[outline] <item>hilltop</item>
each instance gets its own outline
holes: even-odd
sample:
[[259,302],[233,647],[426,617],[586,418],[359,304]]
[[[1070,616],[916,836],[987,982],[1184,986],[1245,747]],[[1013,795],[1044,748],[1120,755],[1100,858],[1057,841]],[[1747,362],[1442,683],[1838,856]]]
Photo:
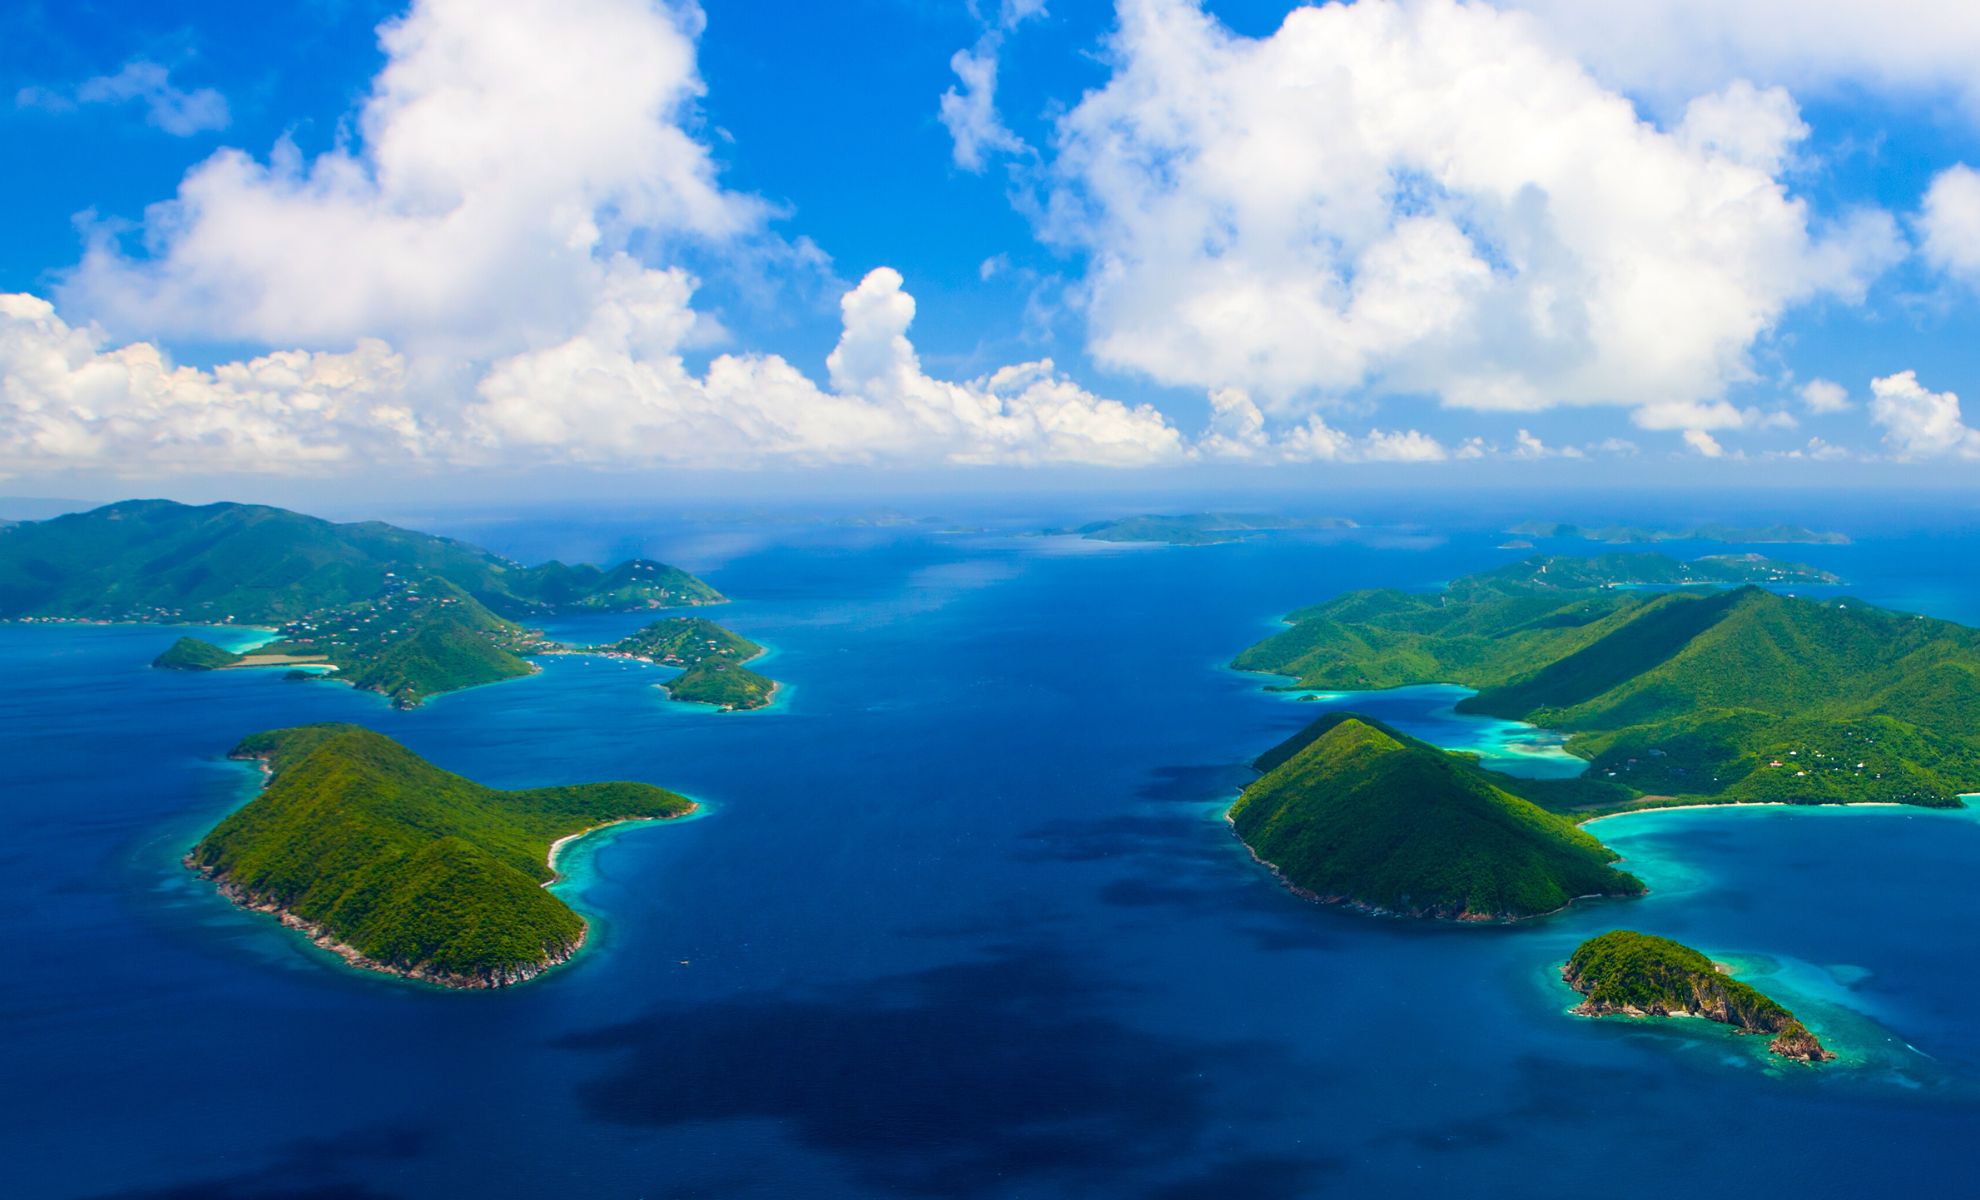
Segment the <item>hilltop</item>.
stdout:
[[602,650],[683,669],[682,674],[665,685],[671,697],[678,701],[711,704],[732,712],[763,707],[770,703],[778,684],[742,665],[766,653],[763,647],[705,618],[681,617],[659,620]]
[[1347,712],[1326,715],[1257,761],[1263,776],[1245,790],[1228,815],[1238,836],[1293,889],[1315,899],[1387,914],[1467,920],[1512,920],[1555,911],[1581,896],[1633,896],[1645,890],[1639,880],[1612,867],[1616,855],[1569,821],[1509,791],[1511,781],[1368,718]]
[[625,782],[498,791],[441,770],[383,735],[349,725],[315,725],[255,734],[235,748],[234,757],[264,762],[270,774],[266,789],[204,837],[184,860],[241,906],[269,912],[361,967],[461,988],[495,987],[521,982],[572,956],[585,940],[585,922],[543,886],[556,878],[549,861],[553,842],[607,823],[681,816],[693,808],[692,801],[651,785]]
[[[1235,667],[1292,676],[1301,687],[1356,690],[1448,682],[1477,690],[1459,709],[1568,731],[1568,750],[1590,760],[1589,777],[1657,803],[1755,801],[1808,803],[1882,801],[1949,807],[1980,786],[1980,633],[1953,623],[1881,610],[1851,601],[1796,598],[1749,586],[1706,591],[1635,591],[1613,586],[1617,571],[1598,558],[1575,565],[1544,559],[1455,581],[1442,592],[1359,591],[1292,614],[1289,628],[1238,655]],[[1670,575],[1670,560],[1644,554],[1628,574]]]
[[1573,1010],[1579,1015],[1645,1017],[1696,1016],[1729,1025],[1742,1033],[1770,1036],[1771,1053],[1809,1063],[1835,1059],[1793,1013],[1748,985],[1733,979],[1702,953],[1671,940],[1618,929],[1581,944],[1564,966],[1562,979],[1587,998]]
[[153,664],[166,669],[220,669],[297,659],[335,666],[336,678],[410,708],[435,694],[527,675],[535,669],[521,657],[545,645],[514,619],[568,609],[640,609],[720,603],[725,598],[701,580],[670,566],[636,558],[606,569],[555,561],[528,568],[465,543],[376,523],[337,524],[276,508],[237,504],[190,506],[164,501],[133,501],[0,530],[0,617],[276,625],[280,639],[246,660],[193,638],[171,648]]
[[493,611],[513,620],[565,608],[645,608],[719,603],[723,597],[703,581],[665,564],[633,559],[609,569],[552,562],[529,568],[463,542],[373,522],[338,524],[275,507],[228,503],[190,506],[162,500],[132,500],[80,513],[0,528],[0,618],[34,617],[276,625],[311,613],[368,602],[395,580],[446,579]]

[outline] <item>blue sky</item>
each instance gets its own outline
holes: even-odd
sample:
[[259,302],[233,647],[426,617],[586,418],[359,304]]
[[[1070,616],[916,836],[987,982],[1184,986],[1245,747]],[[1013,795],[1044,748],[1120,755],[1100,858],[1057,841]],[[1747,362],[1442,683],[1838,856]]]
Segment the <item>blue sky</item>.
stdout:
[[0,20],[0,136],[18,182],[0,201],[0,472],[28,481],[487,478],[590,471],[625,479],[710,467],[758,472],[1106,472],[1136,478],[1424,479],[1954,479],[1980,457],[1980,416],[1957,400],[1980,379],[1980,120],[1980,18],[1933,4],[1621,2],[1380,0],[1296,12],[1283,2],[850,0],[842,5],[583,0],[561,5],[334,0],[270,7],[228,1],[195,5],[15,3]]

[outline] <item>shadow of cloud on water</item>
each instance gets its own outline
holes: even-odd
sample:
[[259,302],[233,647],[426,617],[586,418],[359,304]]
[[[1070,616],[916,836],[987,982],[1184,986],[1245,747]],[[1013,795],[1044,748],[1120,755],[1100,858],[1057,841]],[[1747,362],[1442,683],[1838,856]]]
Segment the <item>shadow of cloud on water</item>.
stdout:
[[231,1175],[196,1178],[176,1183],[96,1194],[91,1200],[389,1200],[398,1195],[358,1182],[351,1173],[355,1166],[411,1160],[426,1153],[430,1139],[425,1130],[399,1126],[382,1126],[356,1130],[339,1137],[311,1137],[294,1140],[266,1166]]
[[861,1186],[921,1195],[965,1196],[1017,1191],[1026,1184],[1121,1191],[1123,1178],[1145,1178],[1151,1190],[1214,1131],[1205,1070],[1213,1061],[1226,1068],[1233,1055],[1280,1062],[1288,1051],[1253,1042],[1178,1041],[1137,1030],[1109,1016],[1105,1002],[1120,991],[1080,976],[1069,957],[1051,948],[1024,947],[992,957],[795,996],[787,993],[746,996],[684,1015],[674,1010],[564,1038],[559,1047],[608,1059],[606,1072],[578,1088],[578,1102],[594,1118],[635,1127],[668,1127],[737,1119],[780,1119],[800,1143],[844,1157]]

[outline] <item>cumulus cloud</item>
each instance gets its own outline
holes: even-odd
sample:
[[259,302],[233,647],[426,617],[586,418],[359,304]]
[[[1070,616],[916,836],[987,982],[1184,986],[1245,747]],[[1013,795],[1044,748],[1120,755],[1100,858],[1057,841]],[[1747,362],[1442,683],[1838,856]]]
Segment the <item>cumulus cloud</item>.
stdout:
[[1903,252],[1893,220],[1875,212],[1823,231],[1773,174],[1807,130],[1784,92],[1739,85],[1697,102],[1675,131],[1661,131],[1544,40],[1529,19],[1451,0],[1377,1],[1295,10],[1270,38],[1235,36],[1190,0],[1122,0],[1109,80],[1063,117],[1046,183],[1044,235],[1085,256],[1090,349],[1101,362],[1174,385],[1243,386],[1273,411],[1299,411],[1311,395],[1342,392],[1431,393],[1456,406],[1526,411],[1564,404],[1715,404],[1729,384],[1749,378],[1748,350],[1794,304],[1823,294],[1857,298],[1868,279]]
[[1716,459],[1725,456],[1725,451],[1720,442],[1709,433],[1701,429],[1690,429],[1683,432],[1684,443],[1701,456]]
[[1925,258],[1935,267],[1959,279],[1980,286],[1980,172],[1959,163],[1939,174],[1930,186],[1916,221]]
[[1809,412],[1816,414],[1829,414],[1845,411],[1851,407],[1847,389],[1835,382],[1819,378],[1808,381],[1798,389],[1798,395]]
[[23,472],[73,468],[106,469],[117,473],[154,474],[178,470],[292,472],[385,458],[416,459],[425,452],[426,434],[404,399],[408,382],[407,362],[380,341],[364,340],[348,353],[279,352],[205,371],[175,365],[156,345],[139,342],[108,350],[97,332],[68,326],[45,300],[25,295],[0,295],[0,471]]
[[760,202],[723,191],[708,151],[683,128],[702,89],[694,58],[699,10],[660,8],[645,0],[515,0],[492,6],[469,0],[418,0],[407,14],[379,30],[387,59],[356,121],[361,143],[306,160],[286,141],[264,162],[232,148],[217,153],[186,175],[175,198],[146,213],[147,257],[132,259],[100,239],[59,293],[62,303],[118,328],[280,345],[342,343],[373,335],[415,351],[438,345],[479,352],[565,336],[604,286],[613,252],[634,235],[730,239],[756,230],[766,214]]
[[1952,391],[1933,393],[1920,383],[1914,371],[1908,370],[1872,380],[1871,418],[1885,430],[1884,439],[1899,459],[1922,459],[1948,457],[1980,460],[1980,432],[1964,424],[1959,398]]
[[213,88],[180,89],[172,84],[168,67],[143,59],[133,59],[114,74],[89,78],[71,93],[33,86],[23,88],[16,94],[16,106],[68,112],[80,104],[116,104],[136,101],[143,106],[147,123],[173,136],[184,137],[225,128],[231,118],[225,98]]
[[995,20],[987,23],[975,46],[957,51],[949,63],[961,87],[951,86],[940,98],[938,115],[950,134],[955,165],[972,172],[982,172],[992,155],[1022,153],[1029,147],[1005,125],[996,105],[996,88],[1002,48],[1006,36],[1026,20],[1045,14],[1045,0],[1003,0]]
[[1269,432],[1265,414],[1246,392],[1236,388],[1223,388],[1210,393],[1211,417],[1208,427],[1192,449],[1199,458],[1267,463],[1341,463],[1364,462],[1414,463],[1439,462],[1452,456],[1438,440],[1417,430],[1391,431],[1376,429],[1359,438],[1331,426],[1317,413],[1275,433]]
[[1501,7],[1526,10],[1539,17],[1550,41],[1585,61],[1607,83],[1675,103],[1743,78],[1803,90],[1824,90],[1847,84],[1918,93],[1948,90],[1964,97],[1974,115],[1980,116],[1980,87],[1971,66],[1980,56],[1980,8],[1938,0],[1495,0]]
[[559,459],[726,465],[781,461],[813,464],[901,460],[1032,465],[1065,463],[1132,466],[1182,458],[1182,436],[1151,406],[1132,407],[1092,395],[1057,372],[1050,360],[1013,365],[963,384],[927,376],[907,335],[916,307],[897,271],[874,270],[842,299],[843,335],[827,362],[831,388],[820,388],[780,357],[721,355],[701,377],[689,372],[679,352],[695,321],[688,302],[692,284],[682,273],[629,272],[588,328],[560,345],[499,361],[482,383],[469,419],[480,441],[509,450],[532,446]]

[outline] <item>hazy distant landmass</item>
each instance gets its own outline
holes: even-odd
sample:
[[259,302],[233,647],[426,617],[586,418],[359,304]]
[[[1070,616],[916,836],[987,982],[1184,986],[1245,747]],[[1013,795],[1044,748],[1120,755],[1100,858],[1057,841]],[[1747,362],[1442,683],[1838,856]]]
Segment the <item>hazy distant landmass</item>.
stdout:
[[703,581],[665,564],[635,558],[607,569],[553,562],[529,568],[462,542],[375,523],[337,524],[276,508],[236,504],[188,506],[165,501],[133,501],[0,530],[0,618],[167,622],[276,626],[278,640],[243,658],[206,643],[174,646],[155,665],[182,670],[316,662],[335,669],[335,678],[410,708],[431,695],[525,675],[535,669],[522,657],[546,645],[516,620],[563,610],[630,610],[721,603],[725,598]]
[[[1619,583],[1695,580],[1700,568],[1652,554],[1581,560],[1537,559],[1455,581],[1441,592],[1357,591],[1290,615],[1288,628],[1238,655],[1235,667],[1289,676],[1308,689],[1357,690],[1449,682],[1477,690],[1458,709],[1566,731],[1568,750],[1590,760],[1587,783],[1618,788],[1629,802],[1583,794],[1564,806],[1585,812],[1648,804],[1774,801],[1803,804],[1881,801],[1950,808],[1980,786],[1980,632],[1951,622],[1885,611],[1853,601],[1795,598],[1748,585],[1710,590],[1630,590]],[[1792,567],[1742,559],[1706,569],[1738,577],[1759,572],[1799,577]]]
[[1257,761],[1264,776],[1247,788],[1228,814],[1234,829],[1259,860],[1271,866],[1287,885],[1310,898],[1384,914],[1463,920],[1515,920],[1558,910],[1581,896],[1636,896],[1645,890],[1640,880],[1611,866],[1617,856],[1567,817],[1548,811],[1513,792],[1518,783],[1356,713],[1328,714]]
[[242,906],[272,913],[358,966],[461,989],[517,984],[571,957],[585,942],[586,922],[543,886],[557,877],[550,861],[555,842],[610,823],[681,816],[695,808],[686,798],[647,784],[624,782],[497,791],[437,768],[383,735],[349,725],[313,725],[258,734],[241,742],[233,757],[263,761],[271,777],[255,799],[220,822],[187,856],[185,861]]
[[1669,1017],[1695,1016],[1730,1025],[1740,1032],[1769,1037],[1771,1053],[1804,1062],[1820,1062],[1835,1058],[1794,1014],[1751,986],[1734,979],[1702,953],[1672,940],[1618,929],[1584,942],[1564,965],[1563,980],[1587,998],[1572,1011],[1585,1016]]
[[1842,545],[1850,543],[1850,537],[1838,532],[1812,530],[1802,526],[1787,524],[1744,526],[1725,524],[1707,524],[1673,530],[1662,530],[1622,525],[1590,527],[1548,522],[1525,522],[1504,531],[1519,537],[1574,538],[1613,544],[1649,544],[1677,541],[1699,540],[1738,544],[1801,544]]
[[1095,522],[1079,527],[1075,532],[1089,540],[1117,542],[1152,542],[1183,546],[1211,545],[1237,541],[1266,532],[1305,529],[1346,529],[1358,527],[1354,521],[1336,517],[1296,518],[1264,514],[1196,513],[1172,515],[1143,515]]

